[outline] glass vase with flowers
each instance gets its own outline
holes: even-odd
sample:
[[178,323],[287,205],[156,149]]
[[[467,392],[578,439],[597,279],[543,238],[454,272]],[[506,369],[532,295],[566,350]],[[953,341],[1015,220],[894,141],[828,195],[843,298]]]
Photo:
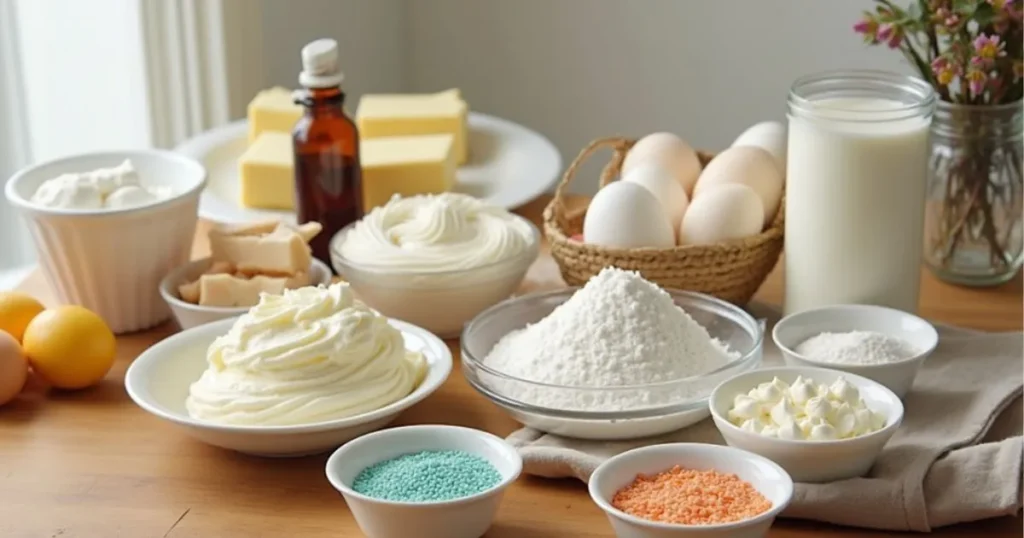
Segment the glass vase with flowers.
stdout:
[[889,0],[875,0],[875,11],[869,12],[853,27],[868,43],[900,50],[919,74],[934,87],[941,100],[932,121],[930,171],[925,229],[924,259],[934,273],[946,281],[969,285],[993,285],[1012,279],[1021,266],[1024,243],[1022,164],[1022,96],[1024,92],[1022,17],[1024,0],[918,0],[902,7]]

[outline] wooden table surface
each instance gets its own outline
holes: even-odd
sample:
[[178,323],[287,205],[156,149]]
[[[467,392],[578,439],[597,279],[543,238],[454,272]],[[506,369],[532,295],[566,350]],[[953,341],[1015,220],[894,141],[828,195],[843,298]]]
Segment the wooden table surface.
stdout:
[[[326,455],[284,460],[249,457],[202,444],[175,427],[142,411],[131,402],[122,386],[125,368],[141,351],[175,331],[169,323],[156,329],[118,338],[118,362],[103,383],[91,389],[73,393],[48,392],[36,383],[19,399],[0,410],[0,536],[7,538],[326,538],[361,536],[347,507],[323,476]],[[508,491],[489,538],[528,538],[613,537],[612,530],[579,481],[522,477]],[[1022,289],[1020,277],[1000,288],[974,290],[943,285],[926,273],[923,280],[922,311],[928,318],[974,328],[998,331],[1022,329]],[[475,427],[505,436],[518,425],[468,386],[456,366],[448,382],[432,397],[402,414],[396,424],[442,423]],[[822,537],[855,538],[894,535],[804,522],[779,520],[769,535],[774,538]],[[946,528],[936,534],[949,537],[986,536],[1019,537],[1022,529],[1020,516]],[[524,286],[528,291],[563,286],[553,261],[545,253],[531,269]],[[777,270],[761,289],[757,299],[778,304],[781,298],[781,279]],[[37,271],[19,288],[52,304],[48,287]],[[538,221],[545,199],[522,208],[521,213]],[[206,251],[201,225],[196,246],[197,257]]]

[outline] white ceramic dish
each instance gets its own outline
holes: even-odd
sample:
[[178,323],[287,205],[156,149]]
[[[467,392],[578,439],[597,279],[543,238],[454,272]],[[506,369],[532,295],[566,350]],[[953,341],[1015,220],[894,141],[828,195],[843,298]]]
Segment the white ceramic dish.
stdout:
[[[218,320],[240,316],[248,311],[250,307],[223,307],[203,306],[187,302],[180,298],[179,287],[189,282],[193,282],[209,268],[212,263],[210,258],[196,259],[171,271],[160,283],[160,295],[169,306],[174,317],[181,329],[188,329]],[[332,280],[331,270],[325,264],[314,258],[310,268],[309,273],[312,285],[329,285]]]
[[[588,488],[591,498],[606,514],[618,538],[758,538],[765,535],[779,513],[790,503],[793,492],[793,481],[780,466],[765,458],[743,450],[717,445],[689,443],[675,443],[649,446],[628,451],[605,461],[591,475]],[[615,493],[632,482],[638,474],[656,474],[677,465],[686,468],[702,470],[713,469],[720,472],[735,474],[741,479],[749,483],[773,504],[769,510],[750,519],[729,523],[709,525],[684,525],[651,521],[627,514],[613,507],[610,502]]]
[[[898,310],[886,307],[865,305],[837,305],[805,311],[787,316],[776,324],[773,331],[773,339],[783,356],[785,363],[790,366],[827,368],[856,374],[881,383],[902,399],[910,389],[917,374],[926,359],[938,345],[938,333],[932,325],[920,317]],[[851,331],[867,331],[876,332],[909,342],[919,353],[898,362],[873,365],[849,365],[813,360],[794,352],[795,348],[804,341],[823,332],[841,333]]]
[[[327,460],[326,471],[328,480],[343,496],[358,525],[368,538],[479,538],[491,526],[505,489],[519,476],[522,468],[522,460],[514,448],[502,439],[483,431],[461,427],[438,425],[423,425],[394,428],[366,435],[350,442],[340,448]],[[492,488],[472,496],[444,502],[400,502],[377,499],[355,492],[352,488],[353,481],[364,468],[401,455],[425,450],[460,450],[479,456],[489,461],[501,475],[502,480]]]
[[228,449],[260,456],[298,456],[324,452],[365,433],[379,429],[392,421],[404,410],[424,399],[440,387],[451,371],[452,357],[445,343],[424,329],[392,319],[391,324],[402,332],[406,348],[422,352],[428,363],[428,372],[418,387],[405,398],[375,411],[341,419],[304,425],[286,426],[245,426],[216,424],[191,418],[184,407],[190,386],[207,367],[206,350],[215,338],[227,332],[236,320],[224,319],[190,329],[164,339],[143,352],[130,366],[125,377],[126,390],[135,403],[151,414],[182,427],[189,434],[206,443]]
[[[895,433],[903,419],[904,409],[900,399],[891,391],[879,383],[863,377],[835,370],[808,368],[785,367],[763,369],[744,373],[725,381],[714,390],[708,403],[716,426],[728,445],[761,455],[779,464],[797,482],[821,483],[861,476],[867,473],[887,442]],[[741,429],[730,422],[726,416],[737,394],[745,394],[762,382],[770,382],[776,377],[792,385],[798,376],[812,379],[817,383],[830,384],[840,377],[855,385],[868,408],[883,413],[887,421],[882,429],[859,437],[832,441],[808,441],[771,438]]]
[[[572,296],[580,288],[568,288],[549,292],[529,294],[502,302],[482,312],[467,325],[460,342],[463,372],[469,384],[524,425],[546,432],[568,437],[597,440],[622,440],[653,436],[684,428],[707,418],[709,414],[707,399],[714,386],[737,373],[751,370],[760,366],[762,355],[763,325],[740,308],[704,294],[667,289],[676,304],[707,329],[710,335],[725,343],[740,356],[716,371],[684,379],[644,385],[613,387],[578,387],[550,385],[514,377],[495,370],[482,362],[498,341],[509,333],[541,320]],[[651,406],[626,409],[619,407],[596,410],[578,405],[572,408],[557,408],[539,403],[534,397],[542,393],[562,402],[587,402],[616,395],[622,400],[643,400],[662,402]]]
[[463,270],[410,273],[388,268],[354,264],[340,254],[340,244],[355,224],[350,225],[339,231],[330,241],[330,254],[333,265],[343,279],[350,283],[359,298],[372,308],[391,318],[401,319],[425,328],[443,338],[457,338],[467,322],[487,308],[512,296],[519,287],[529,268],[537,258],[541,244],[540,234],[534,225],[522,217],[514,216],[532,229],[532,244],[518,255],[483,266]]
[[[523,205],[548,190],[558,178],[562,165],[560,154],[552,143],[541,134],[510,121],[479,113],[469,113],[469,162],[458,169],[455,191],[473,195],[494,205],[511,209]],[[239,204],[237,161],[247,147],[247,120],[241,120],[203,133],[179,145],[175,151],[195,158],[206,166],[210,174],[209,184],[202,196],[199,213],[205,219],[225,223],[255,222],[276,219],[294,220],[294,212],[245,208]]]
[[[171,313],[158,292],[159,283],[170,270],[188,261],[194,236],[200,193],[206,183],[206,172],[200,164],[185,156],[162,150],[127,150],[84,154],[47,161],[21,170],[8,181],[5,190],[7,200],[20,211],[28,225],[44,275],[61,303],[79,304],[99,314],[116,334],[149,328],[166,320]],[[170,187],[173,193],[170,198],[141,206],[114,210],[65,209],[44,207],[31,202],[31,197],[42,183],[66,173],[79,173],[118,165],[127,159],[131,160],[143,185]]]

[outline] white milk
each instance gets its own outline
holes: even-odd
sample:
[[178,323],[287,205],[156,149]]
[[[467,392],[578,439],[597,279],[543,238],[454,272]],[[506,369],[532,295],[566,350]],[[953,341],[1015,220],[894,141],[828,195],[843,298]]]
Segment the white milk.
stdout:
[[786,192],[785,253],[785,313],[791,313],[828,305],[850,303],[883,305],[913,313],[918,307],[929,143],[930,106],[923,112],[908,111],[908,103],[879,97],[859,96],[807,100],[799,112],[790,111]]

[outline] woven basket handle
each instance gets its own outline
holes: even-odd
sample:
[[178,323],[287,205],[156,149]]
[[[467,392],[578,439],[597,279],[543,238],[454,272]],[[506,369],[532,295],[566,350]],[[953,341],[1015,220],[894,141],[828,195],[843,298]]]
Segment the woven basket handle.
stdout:
[[564,202],[566,190],[575,177],[578,170],[595,152],[606,147],[611,148],[614,152],[612,159],[603,169],[600,178],[600,184],[602,188],[612,181],[618,173],[627,153],[633,144],[632,140],[621,137],[609,137],[594,140],[587,145],[577,156],[565,171],[556,189],[554,196],[554,201],[564,208]]

